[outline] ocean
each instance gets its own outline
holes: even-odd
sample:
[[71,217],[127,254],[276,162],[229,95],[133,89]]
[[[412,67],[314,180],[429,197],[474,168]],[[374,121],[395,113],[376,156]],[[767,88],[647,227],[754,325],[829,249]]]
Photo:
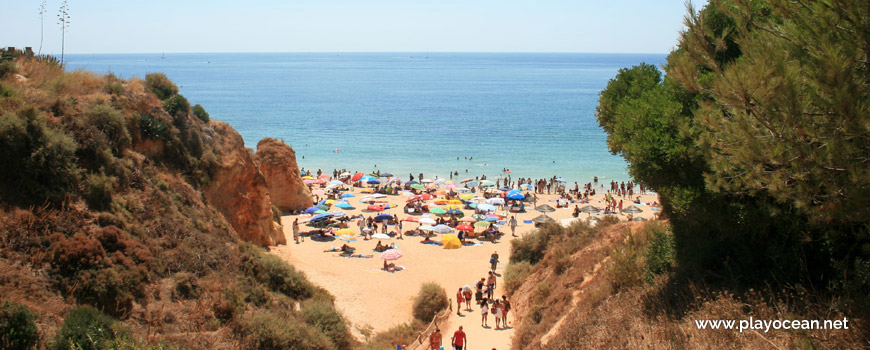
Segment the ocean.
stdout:
[[600,92],[619,69],[645,62],[658,65],[664,64],[666,54],[496,53],[211,53],[177,54],[125,54],[66,55],[67,68],[143,78],[149,72],[163,72],[180,87],[180,92],[193,104],[202,104],[213,119],[228,122],[243,136],[247,147],[254,148],[259,140],[266,137],[282,139],[295,149],[300,168],[329,171],[336,168],[369,172],[379,170],[401,176],[449,177],[448,173],[457,170],[459,178],[504,175],[503,169],[509,169],[512,177],[548,178],[556,175],[570,182],[589,183],[595,175],[601,181],[630,180],[624,159],[608,152],[605,132],[599,127],[594,114]]

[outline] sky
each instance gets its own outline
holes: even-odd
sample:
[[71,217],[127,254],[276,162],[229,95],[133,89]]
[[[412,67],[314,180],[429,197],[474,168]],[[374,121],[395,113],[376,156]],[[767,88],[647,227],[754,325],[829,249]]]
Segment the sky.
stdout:
[[[70,25],[66,34],[65,53],[99,53],[252,52],[577,52],[600,53],[667,53],[675,47],[686,11],[684,0],[439,0],[246,0],[236,1],[214,0],[69,0]],[[61,50],[61,27],[56,20],[62,0],[47,0],[44,24],[40,21],[39,8],[43,0],[0,0],[0,47],[32,47],[39,50],[41,26],[44,30],[42,53],[59,54]],[[707,1],[695,1],[696,6],[701,7]]]

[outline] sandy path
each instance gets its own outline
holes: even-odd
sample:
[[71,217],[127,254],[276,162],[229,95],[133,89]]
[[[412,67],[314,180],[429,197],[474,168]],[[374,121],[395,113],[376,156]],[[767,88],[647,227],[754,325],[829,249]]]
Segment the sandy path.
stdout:
[[[377,332],[411,320],[413,299],[423,283],[433,281],[443,286],[454,303],[457,289],[466,284],[470,285],[488,274],[490,256],[495,250],[500,256],[501,263],[496,272],[502,276],[510,253],[510,231],[507,225],[501,231],[507,233],[499,243],[483,242],[479,245],[450,250],[438,246],[419,243],[423,238],[413,236],[402,239],[382,240],[383,243],[395,242],[404,255],[396,264],[406,269],[393,273],[381,271],[383,262],[373,249],[378,240],[365,241],[361,239],[350,244],[363,254],[374,254],[373,258],[351,258],[339,257],[337,253],[322,252],[333,246],[340,246],[345,242],[338,240],[325,242],[306,239],[300,244],[293,244],[291,223],[298,217],[289,215],[282,217],[289,245],[272,248],[272,252],[306,273],[310,280],[330,291],[336,298],[336,306],[354,326],[354,333],[359,336],[357,328],[370,326]],[[459,325],[463,325],[472,348],[499,349],[508,349],[513,330],[484,329],[480,325],[479,308],[473,304],[473,311],[463,311],[464,317],[453,315],[442,327],[445,343],[449,342],[450,337]],[[527,205],[527,213],[517,213],[517,235],[522,235],[532,230],[534,225],[522,222],[542,214],[533,210],[531,205]],[[400,207],[384,212],[406,218],[400,209],[406,198],[401,196],[387,196],[387,201]],[[350,201],[357,209],[345,210],[350,215],[359,213],[366,205],[359,203],[360,189],[356,188],[351,191],[356,194]],[[573,206],[547,214],[557,220],[570,218]],[[539,195],[538,204],[556,205],[551,201],[555,196]],[[502,278],[498,277],[496,296],[503,295]],[[603,195],[598,194],[590,204],[601,207]],[[640,206],[646,211],[637,216],[649,218],[654,213],[645,206]],[[404,230],[417,227],[417,223],[404,223]],[[656,200],[654,195],[643,196],[644,201]],[[300,229],[304,232],[312,229],[303,223]],[[494,320],[490,314],[489,325],[494,327]],[[366,217],[377,213],[363,212]],[[353,223],[351,229],[359,231]]]

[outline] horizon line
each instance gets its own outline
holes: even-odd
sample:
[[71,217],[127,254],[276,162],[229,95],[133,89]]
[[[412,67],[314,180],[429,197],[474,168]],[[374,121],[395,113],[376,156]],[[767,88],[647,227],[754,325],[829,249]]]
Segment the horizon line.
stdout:
[[[618,54],[631,55],[667,55],[671,52],[593,52],[571,51],[343,51],[339,50],[337,51],[230,51],[176,52],[163,51],[153,52],[96,52],[74,53],[67,52],[65,55],[112,55],[135,54],[153,54],[157,55],[166,54],[280,54],[284,53],[303,54],[361,54],[384,53],[396,53],[445,54],[465,53],[484,54],[595,54],[614,55]],[[55,53],[49,53],[46,55],[59,55]]]

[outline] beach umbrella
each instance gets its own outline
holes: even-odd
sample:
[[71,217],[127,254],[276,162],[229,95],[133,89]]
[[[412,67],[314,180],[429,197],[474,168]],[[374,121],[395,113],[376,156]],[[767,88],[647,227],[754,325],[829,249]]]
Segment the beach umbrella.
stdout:
[[504,205],[505,203],[504,199],[502,198],[491,198],[487,199],[486,203],[493,205]]
[[599,209],[596,208],[590,205],[588,205],[579,209],[580,212],[590,214],[595,214],[599,213]]
[[364,175],[362,172],[357,172],[351,177],[351,181],[356,182],[360,180]]
[[306,185],[310,185],[316,183],[317,183],[317,181],[312,179],[306,179],[302,182]]
[[459,210],[463,208],[462,205],[452,204],[448,204],[442,207],[442,208],[449,211],[450,210],[455,210],[453,209]]
[[425,200],[430,200],[432,197],[433,196],[427,193],[422,193],[424,194],[419,195],[420,199]]
[[447,184],[443,187],[449,189],[453,189],[458,188],[458,186],[454,184]]
[[389,261],[394,260],[396,260],[402,257],[402,252],[396,249],[388,249],[381,254],[381,259]]
[[623,208],[623,213],[628,213],[635,214],[642,213],[643,211],[643,210],[633,205],[629,207],[624,209]]
[[324,204],[329,205],[331,205],[337,202],[336,200],[332,199],[329,199],[325,200]]
[[463,194],[459,196],[459,198],[467,200],[469,200],[476,197],[475,196],[474,194],[467,193],[469,194]]
[[347,172],[343,172],[338,176],[341,178],[346,178],[351,176],[351,173]]
[[433,182],[433,183],[438,184],[442,184],[446,183],[447,180],[443,178],[436,178]]
[[486,227],[490,225],[491,223],[492,222],[483,221],[479,221],[474,223],[474,226],[481,227]]
[[328,213],[322,213],[320,214],[315,216],[310,219],[310,222],[314,222],[323,220],[328,219],[333,217],[335,215]]
[[353,208],[353,207],[350,203],[346,202],[340,202],[335,205],[337,208],[348,209]]
[[532,221],[538,223],[554,222],[555,220],[548,216],[544,214],[541,215],[533,219]]
[[329,179],[330,177],[330,176],[326,174],[323,174],[317,177],[320,179]]
[[373,205],[369,205],[367,208],[368,210],[373,211],[383,211],[384,209],[384,207],[383,206]]
[[351,193],[345,193],[340,196],[340,198],[344,198],[355,197],[355,195]]
[[546,205],[539,206],[535,208],[535,210],[543,213],[556,211],[556,209],[550,206],[545,204]]
[[522,189],[527,189],[532,186],[529,184],[521,184],[519,187]]
[[366,181],[366,183],[372,185],[376,184],[380,184],[381,182],[379,180],[375,179],[371,179],[371,180]]
[[434,220],[430,218],[426,217],[418,219],[418,222],[425,225],[435,225],[437,222]]
[[471,225],[465,224],[459,224],[461,225],[457,225],[455,229],[461,231],[473,231],[474,229]]
[[471,216],[471,217],[477,220],[483,220],[487,217],[485,215],[479,214],[475,214]]
[[421,184],[417,181],[411,180],[407,182],[406,183],[406,184],[411,185]]
[[448,202],[448,200],[446,199],[435,199],[437,200],[433,201],[434,204],[439,205],[447,204]]
[[320,208],[313,206],[311,207],[307,207],[309,208],[305,209],[305,213],[311,214],[319,210],[320,210]]
[[484,180],[480,182],[479,186],[482,187],[491,187],[495,186],[495,183],[492,181],[488,180]]
[[372,238],[379,239],[392,239],[392,237],[386,234],[382,233],[379,233],[372,235]]
[[429,212],[437,215],[441,215],[446,214],[446,211],[444,209],[435,207],[429,210]]
[[461,210],[457,209],[450,209],[446,211],[447,214],[454,215],[462,215],[464,214]]
[[376,216],[375,216],[374,220],[376,221],[393,220],[394,218],[392,215],[384,213],[385,214],[380,214]]
[[329,206],[323,204],[319,204],[319,205],[314,206],[318,208],[321,210],[329,210]]
[[315,180],[315,177],[308,175],[302,177],[303,180]]
[[459,187],[454,189],[454,192],[461,193],[469,193],[471,190],[467,188],[463,187]]
[[448,201],[448,204],[458,205],[462,205],[464,203],[460,200],[453,199]]
[[505,198],[509,199],[510,200],[523,200],[526,198],[525,197],[522,193],[516,192],[512,192],[514,193],[508,193]]
[[330,213],[338,217],[343,216],[346,214],[344,211],[336,209],[336,210],[331,211]]
[[321,184],[325,184],[327,183],[326,180],[322,179],[318,179],[317,181],[316,179],[316,183]]
[[403,220],[403,221],[410,222],[417,222],[420,220],[416,217],[412,216],[409,216],[404,219]]
[[425,187],[425,186],[418,184],[414,184],[410,186],[412,188],[421,190],[426,188]]
[[475,181],[474,180],[473,178],[466,178],[462,180],[461,179],[460,183],[466,183],[471,181]]
[[328,212],[325,210],[318,210],[313,213],[315,214],[322,214]]
[[393,177],[394,175],[390,173],[386,172],[385,173],[381,173],[380,176],[381,177]]
[[345,185],[345,183],[339,180],[333,180],[328,183],[330,185],[336,186],[340,186]]
[[357,240],[355,236],[351,235],[340,235],[336,234],[335,237],[343,241],[349,242],[353,242]]
[[458,221],[464,222],[473,223],[477,221],[479,221],[478,220],[472,217],[465,217],[461,219]]
[[335,235],[348,235],[352,236],[356,233],[352,230],[348,228],[342,228],[335,232]]
[[448,185],[451,184],[455,184],[455,182],[451,180],[447,180],[449,181],[445,181],[444,184]]
[[417,228],[422,231],[432,231],[434,227],[430,225],[421,225],[421,226]]
[[455,235],[451,234],[446,234],[442,236],[441,240],[442,246],[446,249],[457,249],[461,247],[462,245],[460,240]]
[[475,180],[473,180],[466,183],[466,187],[477,187],[479,183]]
[[498,188],[500,191],[509,191],[510,189],[510,188],[506,186],[503,186]]
[[496,209],[496,207],[490,204],[479,204],[476,208],[482,211],[495,211]]
[[421,180],[421,183],[431,183],[434,181],[431,179],[425,179]]
[[438,233],[442,234],[449,233],[453,232],[453,229],[448,226],[443,224],[440,224],[433,227],[432,231]]
[[495,216],[487,216],[484,220],[484,221],[489,222],[495,222],[499,220],[499,218]]

